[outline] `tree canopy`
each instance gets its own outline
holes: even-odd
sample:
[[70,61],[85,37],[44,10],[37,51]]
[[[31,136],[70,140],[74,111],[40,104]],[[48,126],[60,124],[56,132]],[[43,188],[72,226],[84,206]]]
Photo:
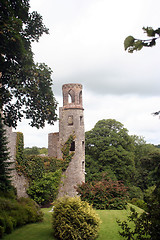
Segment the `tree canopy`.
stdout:
[[132,182],[134,178],[135,168],[133,150],[134,147],[132,138],[128,134],[128,130],[119,122],[113,119],[105,119],[97,122],[94,128],[90,131],[86,132],[85,138],[86,140],[86,168],[87,174],[86,176],[87,180],[93,179],[97,175],[101,172],[106,172],[113,178],[124,181],[126,183]]
[[31,119],[31,126],[42,127],[44,126],[46,120],[49,124],[53,124],[57,119],[57,115],[55,112],[57,107],[57,103],[52,92],[52,81],[51,77],[52,71],[46,64],[35,64],[33,58],[33,54],[31,46],[31,43],[39,40],[43,33],[48,34],[48,30],[43,23],[41,15],[35,11],[30,13],[29,10],[30,9],[29,0],[2,0],[0,3],[0,68],[1,75],[0,82],[0,109],[3,110],[5,124],[9,126],[17,127],[17,121],[22,119],[22,117],[26,117],[27,119]]
[[151,144],[147,144],[143,137],[128,134],[128,130],[124,128],[123,124],[113,119],[105,119],[97,122],[94,128],[86,133],[86,176],[86,181],[91,182],[96,180],[100,181],[103,175],[105,174],[113,180],[117,180],[121,181],[128,187],[130,198],[143,198],[143,196],[148,189],[154,187],[157,181],[157,176],[155,173],[157,170],[160,163],[160,149]]

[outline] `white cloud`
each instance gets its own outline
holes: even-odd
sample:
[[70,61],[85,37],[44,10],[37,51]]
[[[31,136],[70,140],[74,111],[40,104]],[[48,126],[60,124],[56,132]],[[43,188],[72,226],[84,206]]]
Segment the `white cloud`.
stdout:
[[[159,138],[160,134],[159,129],[160,120],[152,116],[151,113],[159,110],[160,100],[159,94],[160,84],[159,78],[160,74],[159,62],[160,50],[160,44],[158,41],[156,47],[147,49],[131,54],[124,51],[123,42],[126,36],[132,35],[138,38],[146,38],[141,27],[148,26],[159,27],[159,10],[160,4],[159,0],[141,0],[130,1],[128,0],[113,1],[103,0],[83,0],[79,1],[71,0],[40,0],[30,0],[32,10],[36,10],[42,14],[45,24],[50,30],[50,35],[43,36],[39,43],[33,44],[33,51],[35,54],[35,60],[39,62],[45,62],[54,70],[53,77],[54,82],[53,91],[61,107],[62,105],[61,88],[63,83],[74,82],[78,82],[83,84],[84,88],[84,94],[85,118],[86,130],[90,130],[98,120],[105,118],[114,118],[123,123],[130,133],[144,136],[148,142],[159,143]],[[32,128],[24,127],[24,121],[20,126],[25,136],[26,146],[47,146],[47,133],[57,131],[57,127],[47,127],[43,130],[33,132]]]

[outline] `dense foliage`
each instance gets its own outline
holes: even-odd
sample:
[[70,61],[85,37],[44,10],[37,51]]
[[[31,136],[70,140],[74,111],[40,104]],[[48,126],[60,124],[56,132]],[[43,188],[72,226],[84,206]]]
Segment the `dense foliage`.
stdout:
[[0,197],[0,238],[2,238],[5,232],[6,233],[10,233],[17,227],[21,226],[25,224],[30,223],[41,221],[42,221],[43,215],[38,205],[32,200],[28,198],[22,198],[17,201],[18,200],[4,198]]
[[120,180],[127,184],[128,184],[134,181],[135,169],[134,156],[133,152],[134,148],[133,144],[133,140],[128,134],[127,129],[123,127],[123,124],[113,119],[108,119],[106,120],[101,120],[97,122],[94,128],[90,131],[86,132],[85,138],[86,146],[86,170],[87,174],[86,176],[86,180],[93,180],[98,177],[99,173],[104,172],[108,173],[110,177],[117,179],[115,180]]
[[9,152],[7,146],[7,139],[6,139],[4,126],[3,126],[1,118],[1,113],[0,115],[0,191],[2,190],[4,191],[11,187],[10,179],[9,172],[10,174],[10,170],[9,168],[11,164],[9,161]]
[[58,239],[62,240],[66,240],[70,239],[71,240],[92,240],[96,239],[99,230],[100,220],[98,216],[90,205],[86,202],[80,200],[80,198],[67,198],[67,197],[58,200],[55,205],[53,215],[53,224],[52,222],[54,232],[54,236]]
[[126,221],[122,221],[124,222],[118,221],[118,222],[121,227],[120,235],[124,237],[129,240],[132,239],[146,240],[148,239],[155,240],[160,239],[160,179],[159,181],[160,173],[160,165],[159,165],[155,173],[158,179],[155,187],[152,193],[146,195],[146,200],[147,204],[146,207],[146,211],[139,215],[138,214],[135,210],[131,209],[132,213],[128,217],[129,222],[135,223],[134,224],[134,229],[130,227],[129,223]]
[[39,180],[33,180],[27,192],[32,199],[34,199],[34,201],[41,205],[44,205],[50,203],[54,200],[55,200],[57,196],[62,173],[61,169],[54,172],[45,173]]
[[78,193],[80,196],[82,200],[86,201],[90,204],[97,209],[123,209],[126,207],[128,198],[127,189],[122,183],[118,181],[114,181],[109,178],[107,178],[103,177],[101,181],[96,181],[83,183],[76,188]]
[[[139,215],[135,210],[136,209],[131,208],[131,213],[128,217],[128,221],[127,221],[120,222],[122,221],[118,221],[118,223],[121,228],[120,235],[124,237],[125,239],[130,240],[130,239],[137,240],[135,239],[144,240],[150,239],[152,240],[156,240],[160,238],[160,188],[158,185],[153,194],[147,203],[147,207],[146,211]],[[130,225],[128,222],[132,222],[130,223],[134,224],[134,230]]]
[[70,152],[71,144],[75,136],[70,135],[68,139],[62,148],[62,159],[58,159],[53,157],[33,155],[28,155],[24,154],[23,138],[23,134],[18,133],[17,138],[16,168],[19,175],[24,174],[28,179],[30,184],[28,191],[29,196],[34,199],[37,203],[41,205],[45,205],[55,200],[57,196],[62,172],[66,170],[70,161],[71,161],[74,152]]
[[37,203],[43,205],[48,204],[48,203],[53,201],[56,197],[58,192],[58,188],[60,183],[61,175],[63,167],[65,167],[65,161],[51,157],[45,156],[46,157],[30,155],[26,155],[21,163],[17,163],[17,169],[19,174],[23,173],[28,179],[30,184],[28,191],[29,196],[34,199]]
[[115,181],[122,181],[128,188],[130,199],[134,198],[134,202],[140,203],[139,198],[141,201],[141,205],[145,205],[142,200],[144,200],[145,193],[155,185],[158,179],[155,173],[160,163],[160,149],[151,144],[146,144],[145,140],[141,137],[135,136],[129,136],[127,129],[124,128],[123,125],[115,120],[108,119],[99,121],[91,131],[86,132],[86,181],[92,182],[96,180],[100,181],[103,173],[107,173],[110,178]]
[[43,25],[42,16],[35,11],[30,13],[29,8],[30,10],[29,0],[2,0],[0,3],[0,73],[0,94],[1,98],[0,105],[0,110],[3,109],[5,125],[16,127],[17,121],[22,119],[23,116],[31,120],[31,126],[43,127],[46,120],[49,124],[53,124],[57,119],[57,115],[55,111],[57,107],[57,103],[52,92],[52,87],[51,70],[46,64],[35,64],[33,60],[33,54],[31,46],[31,43],[39,40],[43,33],[48,33],[48,29]]

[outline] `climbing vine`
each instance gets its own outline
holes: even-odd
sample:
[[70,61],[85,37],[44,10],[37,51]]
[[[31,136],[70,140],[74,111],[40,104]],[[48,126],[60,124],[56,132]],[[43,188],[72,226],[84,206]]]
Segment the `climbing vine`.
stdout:
[[66,170],[74,154],[74,151],[70,152],[71,145],[73,142],[75,138],[75,135],[70,135],[68,139],[63,146],[61,150],[63,155],[62,158],[64,163],[62,169],[64,171]]
[[53,157],[33,155],[25,155],[24,153],[23,134],[18,132],[17,136],[16,155],[16,168],[19,174],[24,174],[28,178],[29,182],[29,186],[28,193],[37,203],[42,205],[54,200],[57,195],[61,177],[62,172],[66,170],[74,154],[74,151],[70,151],[72,142],[74,141],[75,137],[74,135],[70,135],[68,139],[62,147],[61,152],[62,150],[62,159],[58,159]]
[[20,173],[20,176],[22,171],[23,173],[24,163],[24,146],[23,133],[21,132],[17,132],[16,145],[16,169],[19,175]]

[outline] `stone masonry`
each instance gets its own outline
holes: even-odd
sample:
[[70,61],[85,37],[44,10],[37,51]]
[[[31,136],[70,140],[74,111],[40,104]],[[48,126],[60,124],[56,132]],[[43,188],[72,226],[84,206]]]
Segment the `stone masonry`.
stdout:
[[62,178],[62,183],[59,192],[58,197],[63,197],[61,196],[67,195],[72,197],[77,195],[75,187],[76,185],[82,183],[80,182],[85,182],[85,140],[84,121],[84,117],[83,113],[84,111],[82,103],[82,84],[65,84],[62,86],[63,98],[63,107],[59,108],[59,133],[50,133],[48,136],[48,155],[53,157],[62,158],[62,154],[61,149],[64,144],[67,140],[71,134],[75,135],[75,139],[71,146],[70,151],[74,151],[74,155],[69,165]]
[[26,194],[26,189],[27,189],[29,185],[27,180],[24,176],[23,174],[19,175],[16,170],[15,168],[16,160],[16,144],[17,134],[16,132],[12,132],[12,128],[10,127],[5,126],[7,139],[8,141],[8,147],[10,154],[10,159],[8,161],[12,162],[11,168],[14,169],[11,172],[11,184],[16,188],[17,192],[17,196],[18,198],[23,197],[28,197],[27,192]]

